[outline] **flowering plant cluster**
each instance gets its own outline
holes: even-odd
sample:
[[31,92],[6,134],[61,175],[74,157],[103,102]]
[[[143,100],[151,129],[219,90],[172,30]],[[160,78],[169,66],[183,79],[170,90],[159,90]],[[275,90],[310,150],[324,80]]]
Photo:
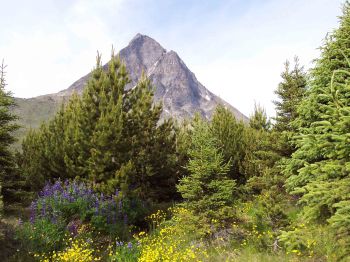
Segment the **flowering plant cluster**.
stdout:
[[131,201],[125,200],[121,197],[118,190],[112,195],[107,196],[102,193],[95,193],[90,186],[82,182],[72,181],[65,181],[64,183],[58,180],[54,184],[47,183],[36,200],[31,203],[31,211],[30,222],[33,223],[39,219],[45,219],[50,220],[53,224],[62,223],[66,224],[68,229],[73,235],[77,233],[78,228],[82,222],[90,222],[96,229],[110,232],[115,231],[117,226],[120,229],[127,227],[129,222],[128,213]]
[[58,180],[53,183],[47,183],[36,199],[31,203],[30,210],[30,217],[29,222],[23,222],[19,219],[19,226],[16,234],[22,245],[21,249],[24,251],[34,251],[40,254],[47,254],[54,251],[60,251],[69,246],[66,239],[70,238],[77,239],[97,239],[103,245],[115,238],[126,240],[130,238],[130,225],[133,225],[142,208],[141,202],[136,200],[123,197],[121,193],[117,190],[111,195],[105,195],[99,192],[95,192],[92,187],[85,183],[76,180],[63,182]]

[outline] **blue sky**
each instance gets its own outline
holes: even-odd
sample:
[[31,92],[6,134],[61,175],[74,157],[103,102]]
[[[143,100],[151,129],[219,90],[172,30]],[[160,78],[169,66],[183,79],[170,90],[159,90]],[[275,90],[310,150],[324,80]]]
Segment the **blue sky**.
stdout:
[[0,58],[4,58],[8,68],[8,89],[19,97],[30,97],[59,91],[66,88],[73,82],[91,70],[94,64],[97,49],[103,54],[104,62],[108,59],[112,44],[118,50],[126,46],[136,33],[146,34],[157,40],[162,46],[169,50],[175,50],[197,77],[207,88],[227,101],[247,115],[251,114],[255,101],[265,107],[270,116],[274,116],[274,107],[271,101],[275,99],[273,92],[279,83],[284,61],[298,55],[302,64],[307,68],[312,66],[311,61],[319,55],[318,48],[326,34],[336,28],[343,0],[186,0],[171,1],[167,0],[30,0],[0,0],[1,7],[0,24]]

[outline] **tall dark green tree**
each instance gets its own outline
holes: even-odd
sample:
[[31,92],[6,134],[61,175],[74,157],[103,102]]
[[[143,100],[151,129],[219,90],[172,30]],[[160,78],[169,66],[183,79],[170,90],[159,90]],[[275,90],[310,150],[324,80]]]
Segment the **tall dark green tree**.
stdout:
[[[124,126],[122,134],[123,138],[120,151],[125,160],[122,162],[133,168],[128,177],[129,190],[143,199],[157,199],[161,201],[170,199],[177,195],[175,185],[179,176],[179,167],[177,167],[176,141],[176,137],[174,125],[171,119],[159,123],[162,111],[162,105],[153,103],[153,87],[148,79],[143,75],[138,84],[131,90],[128,93],[124,100],[124,113],[123,118]],[[122,183],[125,176],[122,173],[116,172],[116,179]]]
[[219,151],[217,141],[210,128],[209,124],[200,119],[193,122],[193,127],[192,144],[189,153],[190,159],[187,166],[189,174],[181,179],[177,187],[183,198],[185,200],[184,205],[192,210],[198,215],[208,218],[223,219],[223,210],[231,205],[234,200],[234,194],[236,190],[236,182],[227,175],[230,169],[231,163],[224,160],[224,155]]
[[279,175],[278,168],[276,168],[276,163],[282,158],[276,151],[276,146],[279,142],[279,134],[270,128],[271,124],[266,114],[265,109],[260,106],[255,106],[254,113],[250,116],[249,127],[245,129],[247,152],[244,164],[247,176],[249,179],[247,184],[248,188],[254,189],[251,192],[258,194],[265,190],[272,190],[277,184],[281,184],[278,180]]
[[21,171],[26,179],[26,184],[30,187],[32,191],[39,191],[45,182],[46,181],[51,181],[58,178],[70,178],[67,170],[67,166],[64,160],[65,150],[65,145],[64,141],[67,116],[63,104],[55,116],[50,122],[42,124],[38,130],[30,130],[22,142],[22,153],[20,157],[20,163]]
[[81,126],[84,127],[87,123],[88,129],[81,131],[85,132],[91,130],[92,132],[86,134],[90,139],[88,165],[90,179],[99,184],[111,180],[114,176],[116,171],[121,165],[121,161],[120,146],[122,137],[123,123],[123,103],[124,89],[129,80],[125,65],[121,63],[120,59],[116,58],[113,50],[107,71],[105,71],[101,68],[97,67],[98,71],[102,70],[99,78],[92,78],[98,81],[87,86],[87,91],[82,101],[83,122]]
[[254,107],[254,113],[250,116],[249,121],[249,126],[254,129],[257,130],[261,130],[268,131],[271,127],[271,123],[267,116],[266,111],[263,107],[257,104],[255,104]]
[[303,67],[299,65],[299,61],[298,57],[294,57],[294,64],[291,69],[290,62],[287,60],[284,65],[285,67],[281,75],[282,79],[275,92],[278,98],[274,103],[276,107],[276,112],[275,123],[274,128],[278,131],[292,131],[293,127],[291,124],[294,119],[298,116],[297,108],[303,98],[304,98],[307,87],[307,82],[306,73],[303,68]]
[[304,213],[306,219],[323,223],[327,222],[336,229],[339,242],[345,247],[344,255],[350,254],[350,233],[349,228],[350,214],[349,210],[350,196],[350,150],[348,138],[350,131],[350,87],[350,65],[349,61],[350,53],[350,2],[345,2],[343,10],[343,14],[340,18],[340,27],[327,37],[323,47],[321,55],[311,73],[311,86],[307,96],[302,102],[298,110],[299,115],[294,123],[299,133],[296,137],[297,150],[293,155],[291,160],[285,171],[289,177],[286,183],[287,188],[293,193],[300,195],[300,202],[304,204]]
[[278,97],[278,101],[274,101],[276,108],[276,113],[275,122],[273,127],[267,117],[265,110],[259,106],[255,106],[254,114],[250,118],[249,125],[253,130],[247,132],[251,137],[250,141],[254,141],[249,150],[251,158],[247,161],[247,166],[250,167],[249,173],[253,174],[249,182],[249,186],[257,189],[274,190],[273,194],[277,194],[281,193],[284,180],[281,170],[286,158],[289,158],[294,151],[294,147],[291,138],[295,131],[291,123],[297,118],[298,114],[297,109],[305,95],[307,87],[306,74],[300,65],[297,57],[295,57],[294,64],[291,69],[289,61],[286,61],[284,70],[281,74],[282,80],[279,84],[275,93]]
[[307,76],[302,66],[300,66],[298,57],[294,57],[294,65],[291,66],[290,62],[286,60],[284,70],[281,74],[282,80],[279,84],[275,92],[278,98],[274,103],[276,107],[276,115],[273,130],[276,131],[275,135],[279,136],[278,142],[275,146],[275,151],[280,154],[284,158],[289,158],[295,150],[292,137],[296,133],[296,129],[292,123],[298,116],[298,112],[297,110],[298,106],[306,95],[307,87]]
[[214,136],[215,136],[219,148],[221,148],[225,161],[231,163],[228,173],[229,176],[237,182],[237,184],[244,184],[246,181],[246,177],[244,168],[243,163],[246,156],[246,149],[245,128],[244,123],[235,119],[234,115],[227,109],[222,106],[218,106],[215,112],[214,112],[210,127]]
[[13,132],[18,129],[18,125],[16,124],[17,116],[12,113],[11,110],[15,105],[15,102],[10,92],[5,90],[6,86],[5,76],[6,72],[5,71],[6,67],[3,62],[0,66],[0,183],[2,183],[2,193],[5,203],[8,203],[12,201],[16,198],[16,181],[19,181],[18,177],[19,175],[16,169],[16,165],[13,153],[9,147],[15,142],[15,138]]
[[143,76],[137,85],[128,91],[124,89],[130,81],[125,66],[113,52],[107,68],[102,68],[100,55],[98,55],[96,65],[81,97],[73,95],[67,105],[62,107],[53,120],[46,123],[37,131],[30,132],[23,143],[23,169],[30,181],[36,181],[32,188],[42,186],[45,180],[73,178],[77,177],[83,180],[89,181],[99,190],[109,192],[119,188],[124,195],[136,197],[153,202],[171,200],[177,195],[175,185],[180,174],[177,166],[176,139],[175,129],[171,120],[160,121],[162,106],[153,102],[153,87],[148,79]]
[[44,152],[45,152],[46,145],[43,134],[46,128],[43,124],[39,130],[30,130],[25,137],[22,142],[21,167],[21,171],[26,179],[28,185],[31,191],[39,191],[43,186],[45,182],[51,180],[51,178],[49,175],[47,163]]

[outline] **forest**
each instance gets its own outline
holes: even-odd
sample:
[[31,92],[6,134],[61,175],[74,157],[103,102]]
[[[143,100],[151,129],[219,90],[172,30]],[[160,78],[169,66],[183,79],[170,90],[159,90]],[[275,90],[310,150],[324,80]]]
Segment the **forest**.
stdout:
[[145,74],[134,88],[124,90],[130,80],[124,63],[112,51],[107,70],[102,67],[101,56],[97,55],[96,64],[82,95],[75,94],[50,121],[45,122],[37,129],[30,130],[23,141],[21,150],[14,150],[15,132],[19,127],[12,109],[15,105],[12,95],[6,88],[6,65],[0,67],[0,219],[0,261],[258,261],[350,261],[350,3],[346,1],[339,19],[339,26],[324,39],[319,56],[310,70],[304,70],[297,57],[292,61],[286,61],[280,83],[276,88],[276,116],[270,119],[262,106],[256,105],[248,123],[239,120],[225,107],[219,105],[209,121],[198,114],[184,121],[162,117],[162,104],[153,102],[154,87]]

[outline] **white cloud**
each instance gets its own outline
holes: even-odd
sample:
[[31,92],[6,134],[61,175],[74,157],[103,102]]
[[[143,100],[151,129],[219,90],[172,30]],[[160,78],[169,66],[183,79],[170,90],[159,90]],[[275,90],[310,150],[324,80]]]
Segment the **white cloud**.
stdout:
[[[8,64],[7,72],[8,80],[8,87],[16,96],[25,97],[31,97],[59,91],[68,87],[71,83],[90,71],[94,65],[95,57],[97,49],[104,54],[104,61],[108,59],[113,42],[106,21],[103,21],[102,17],[93,13],[99,1],[91,1],[89,5],[85,5],[83,1],[78,1],[64,14],[60,20],[60,24],[43,25],[40,29],[29,28],[33,31],[25,31],[21,30],[7,34],[6,42],[0,42],[0,54],[4,56],[6,64]],[[111,7],[106,0],[105,7]]]
[[340,1],[328,0],[311,1],[299,0],[291,1],[287,0],[283,1],[268,1],[266,5],[262,5],[258,11],[253,7],[246,12],[236,23],[223,25],[213,44],[206,46],[206,52],[212,56],[212,60],[205,63],[199,58],[191,60],[191,54],[186,52],[184,56],[189,66],[196,74],[198,78],[204,85],[247,115],[252,113],[255,101],[264,106],[269,116],[274,116],[274,107],[272,100],[276,99],[273,93],[281,79],[280,74],[283,69],[283,64],[286,59],[292,60],[295,55],[299,56],[301,64],[308,68],[312,65],[312,60],[318,57],[319,53],[317,49],[321,44],[327,32],[332,31],[337,25],[337,17],[340,13]]
[[102,52],[104,61],[108,60],[112,43],[118,49],[125,46],[136,32],[148,34],[162,44],[165,48],[177,51],[191,70],[195,73],[200,82],[247,115],[251,113],[255,101],[266,107],[269,115],[274,115],[274,109],[271,102],[274,98],[273,92],[279,81],[284,61],[298,54],[302,64],[309,66],[312,59],[318,56],[317,48],[328,31],[336,27],[342,0],[268,0],[264,1],[252,0],[210,2],[192,1],[161,2],[153,0],[142,1],[130,0],[75,0],[77,1],[45,2],[26,6],[27,10],[19,10],[15,4],[8,7],[16,14],[16,23],[8,23],[5,29],[0,28],[2,37],[0,41],[0,59],[3,55],[8,66],[8,87],[16,96],[30,97],[59,91],[68,87],[71,83],[92,70],[97,49]]

